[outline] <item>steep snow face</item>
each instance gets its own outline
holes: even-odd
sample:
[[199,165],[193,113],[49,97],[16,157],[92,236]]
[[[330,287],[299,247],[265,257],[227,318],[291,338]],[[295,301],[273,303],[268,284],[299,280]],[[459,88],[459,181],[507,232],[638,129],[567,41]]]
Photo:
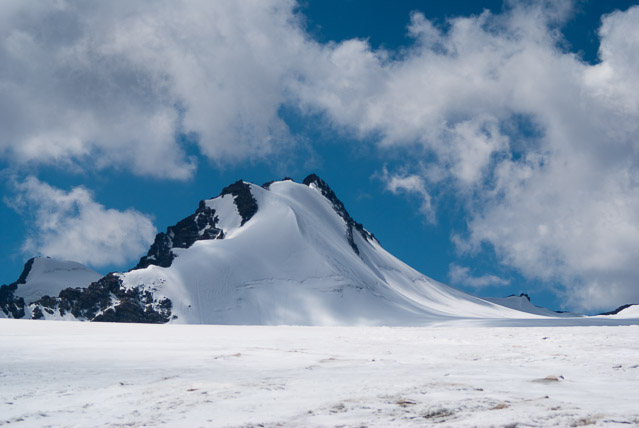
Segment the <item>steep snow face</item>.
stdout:
[[22,297],[26,304],[33,302],[44,296],[57,296],[61,290],[68,288],[86,287],[104,276],[82,264],[71,261],[65,261],[47,257],[35,257],[32,262],[24,266],[30,266],[27,272],[25,267],[26,277],[23,278],[24,273],[18,281],[18,285],[14,294],[18,297]]
[[252,184],[239,182],[233,185],[242,190],[205,201],[203,205],[215,211],[217,218],[214,226],[222,230],[223,239],[199,239],[187,248],[172,248],[174,257],[169,267],[151,265],[121,275],[124,287],[145,289],[172,301],[173,322],[216,324],[367,325],[418,325],[450,318],[534,318],[540,316],[510,309],[473,297],[432,280],[409,267],[388,253],[363,227],[352,220],[337,199],[329,200],[320,182],[311,180],[307,185],[286,181],[270,183],[267,189]]
[[631,305],[631,306],[627,308],[622,310],[617,314],[616,315],[617,318],[639,318],[639,305]]

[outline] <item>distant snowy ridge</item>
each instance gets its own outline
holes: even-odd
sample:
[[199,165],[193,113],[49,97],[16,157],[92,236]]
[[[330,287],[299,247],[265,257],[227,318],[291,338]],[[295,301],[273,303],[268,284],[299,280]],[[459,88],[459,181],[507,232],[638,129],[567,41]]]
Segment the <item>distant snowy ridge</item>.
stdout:
[[300,183],[287,179],[267,183],[260,186],[240,180],[223,189],[219,196],[200,201],[195,212],[157,236],[149,251],[131,271],[93,279],[89,284],[73,284],[57,293],[22,303],[21,316],[19,295],[0,290],[0,306],[6,317],[27,318],[161,323],[331,325],[422,325],[457,319],[540,319],[559,315],[533,306],[498,304],[477,298],[432,280],[411,268],[384,250],[372,234],[352,218],[334,192],[321,178],[313,174]]
[[[5,285],[0,288],[0,315],[9,315],[14,318],[21,318],[30,313],[27,305],[40,299],[44,296],[56,296],[63,290],[69,288],[86,287],[104,276],[82,264],[72,261],[68,261],[47,257],[36,257],[28,260],[20,277],[13,283],[7,286]],[[19,315],[26,310],[25,314]]]
[[613,311],[600,314],[599,317],[622,318],[639,318],[639,304],[628,304],[621,306]]
[[484,300],[509,308],[528,313],[551,317],[580,317],[583,315],[567,312],[558,312],[545,308],[533,305],[528,294],[523,293],[518,296],[514,295],[501,298],[482,298]]

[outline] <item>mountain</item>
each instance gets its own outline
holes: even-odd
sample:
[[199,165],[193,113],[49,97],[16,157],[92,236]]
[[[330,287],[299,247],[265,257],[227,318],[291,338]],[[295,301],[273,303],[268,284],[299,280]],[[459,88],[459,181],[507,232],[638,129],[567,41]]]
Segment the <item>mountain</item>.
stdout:
[[514,295],[501,298],[481,298],[484,300],[506,307],[527,313],[551,317],[580,317],[584,315],[568,312],[561,312],[553,311],[549,309],[533,305],[528,294],[523,293],[518,296]]
[[20,277],[13,283],[9,285],[3,285],[0,289],[0,316],[10,314],[15,318],[22,318],[25,306],[40,299],[44,296],[57,296],[63,290],[70,287],[85,287],[100,279],[103,275],[77,262],[60,260],[48,257],[36,257],[28,260]]
[[622,318],[639,318],[639,304],[627,304],[623,305],[612,311],[599,314],[599,317]]
[[[387,252],[372,234],[352,218],[330,187],[317,175],[310,175],[301,184],[288,179],[267,183],[262,186],[239,181],[223,189],[220,195],[200,202],[195,212],[157,235],[148,252],[131,271],[123,273],[112,273],[84,287],[75,285],[60,291],[57,296],[45,296],[24,305],[24,317],[51,319],[72,319],[102,321],[199,323],[210,324],[373,325],[422,325],[434,321],[458,318],[541,318],[539,314],[523,312],[482,300],[432,280],[411,268]],[[3,309],[7,315],[16,317],[16,313]]]

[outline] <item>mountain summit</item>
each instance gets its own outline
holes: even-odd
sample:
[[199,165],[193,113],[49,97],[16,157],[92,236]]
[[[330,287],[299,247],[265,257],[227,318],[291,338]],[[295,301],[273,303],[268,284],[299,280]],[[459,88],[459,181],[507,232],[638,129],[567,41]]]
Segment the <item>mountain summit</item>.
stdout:
[[[385,251],[373,235],[353,219],[327,183],[313,173],[300,184],[288,179],[266,183],[260,186],[240,180],[223,189],[219,196],[200,201],[195,212],[157,235],[148,252],[130,272],[110,274],[84,287],[65,288],[56,296],[44,296],[24,302],[25,317],[52,319],[72,319],[104,321],[161,322],[220,324],[369,325],[418,325],[440,319],[463,318],[516,318],[539,317],[490,303],[439,283],[419,273]],[[7,317],[15,315],[3,309]]]

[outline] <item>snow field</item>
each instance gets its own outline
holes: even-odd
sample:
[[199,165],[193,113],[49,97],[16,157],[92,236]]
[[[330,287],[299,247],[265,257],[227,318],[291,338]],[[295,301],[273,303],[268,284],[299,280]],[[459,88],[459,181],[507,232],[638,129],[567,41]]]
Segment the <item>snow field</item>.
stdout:
[[110,427],[121,426],[216,427],[280,426],[287,427],[374,427],[405,426],[500,427],[639,426],[639,326],[559,327],[462,327],[454,322],[440,327],[399,328],[377,327],[317,327],[105,324],[1,319],[0,324],[0,426],[23,427]]

